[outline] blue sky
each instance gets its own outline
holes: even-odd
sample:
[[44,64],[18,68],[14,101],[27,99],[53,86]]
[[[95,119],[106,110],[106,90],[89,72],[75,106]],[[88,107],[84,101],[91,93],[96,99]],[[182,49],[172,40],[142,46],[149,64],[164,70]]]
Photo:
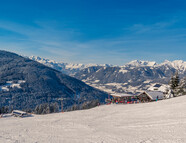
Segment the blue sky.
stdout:
[[182,0],[15,0],[8,0],[4,1],[0,0],[0,49],[15,52],[19,54],[29,56],[34,55],[59,61],[75,63],[108,63],[117,65],[121,65],[132,60],[145,60],[161,62],[165,60],[186,60],[186,5],[186,1]]

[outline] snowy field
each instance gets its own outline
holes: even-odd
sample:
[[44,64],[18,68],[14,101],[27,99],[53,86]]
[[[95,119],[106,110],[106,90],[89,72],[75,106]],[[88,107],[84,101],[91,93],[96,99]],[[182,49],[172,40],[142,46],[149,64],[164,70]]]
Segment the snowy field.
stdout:
[[65,113],[61,113],[46,115],[35,115],[32,117],[25,118],[21,118],[9,117],[0,119],[0,143],[186,143],[186,96],[185,96],[175,98],[157,102],[140,104],[126,105],[106,105],[94,108],[89,110],[77,111]]

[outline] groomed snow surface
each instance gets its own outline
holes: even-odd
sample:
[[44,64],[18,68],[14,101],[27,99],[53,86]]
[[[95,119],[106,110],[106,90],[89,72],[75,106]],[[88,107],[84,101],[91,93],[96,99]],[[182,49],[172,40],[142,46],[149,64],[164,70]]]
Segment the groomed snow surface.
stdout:
[[77,111],[45,115],[34,115],[33,117],[21,118],[9,117],[0,119],[0,143],[186,143],[186,96],[182,96],[180,97],[174,98],[156,102],[139,104],[123,105],[105,105],[88,110]]

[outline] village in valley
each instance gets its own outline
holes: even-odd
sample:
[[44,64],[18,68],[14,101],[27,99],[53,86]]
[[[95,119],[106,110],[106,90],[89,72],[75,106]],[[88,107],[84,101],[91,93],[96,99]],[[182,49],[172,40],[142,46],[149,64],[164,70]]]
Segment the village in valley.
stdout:
[[[171,98],[185,95],[186,91],[185,86],[184,88],[185,84],[180,82],[180,78],[177,70],[174,75],[172,75],[168,84],[167,85],[158,83],[156,83],[149,87],[147,90],[139,92],[134,94],[124,93],[119,93],[111,92],[113,93],[108,93],[108,98],[105,99],[105,103],[100,104],[102,105],[107,104],[105,105],[114,104],[132,104],[145,103],[164,100],[169,99]],[[61,107],[58,106],[60,105],[53,105],[55,106],[48,105],[50,106],[49,108],[47,104],[42,106],[37,106],[34,111],[28,113],[20,110],[15,110],[7,108],[9,107],[4,107],[0,108],[0,118],[6,117],[6,115],[2,115],[11,112],[11,115],[15,117],[28,117],[32,114],[29,113],[36,114],[43,114],[57,112],[62,111],[60,112],[64,112],[63,109],[63,101],[64,99],[62,97],[61,102]],[[97,100],[94,104],[87,108],[97,107],[95,106],[100,106],[99,100],[98,102]],[[74,105],[72,110],[79,110],[79,108],[74,108]],[[5,86],[4,89],[8,89],[9,86]],[[44,110],[49,110],[49,111],[46,111],[46,113],[43,112]],[[53,111],[50,111],[50,109],[51,108],[53,108]],[[42,110],[42,112],[38,112],[40,111],[38,110]],[[88,109],[86,108],[81,108],[84,109]]]
[[143,103],[156,101],[161,100],[163,100],[171,98],[180,96],[185,95],[186,89],[183,88],[185,87],[180,86],[180,81],[179,76],[177,71],[174,76],[172,76],[170,81],[169,84],[165,85],[157,83],[152,85],[152,86],[147,89],[149,90],[143,91],[140,93],[133,94],[129,94],[123,93],[125,94],[119,93],[115,93],[109,94],[113,97],[112,99],[108,98],[107,101],[109,103],[114,103],[119,104],[117,103],[130,104]]

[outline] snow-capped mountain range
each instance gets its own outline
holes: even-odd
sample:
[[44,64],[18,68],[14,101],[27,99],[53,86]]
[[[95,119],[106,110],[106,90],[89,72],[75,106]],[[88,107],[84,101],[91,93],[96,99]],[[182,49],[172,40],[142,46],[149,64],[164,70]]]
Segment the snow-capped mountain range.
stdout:
[[146,66],[153,67],[168,66],[172,67],[179,71],[185,71],[186,69],[186,62],[182,60],[176,60],[171,62],[171,61],[166,60],[162,63],[158,64],[154,61],[147,61],[135,60],[133,61],[132,61],[128,63],[125,65],[124,66],[124,67],[127,66],[139,67]]
[[32,56],[31,59],[39,62],[56,69],[61,71],[62,72],[81,80],[90,85],[96,88],[109,92],[109,93],[118,92],[134,93],[149,89],[155,84],[162,84],[163,86],[167,85],[172,75],[173,75],[177,70],[181,78],[186,76],[186,62],[181,60],[172,61],[172,62],[167,60],[162,63],[159,64],[154,61],[145,61],[135,60],[128,63],[122,66],[103,65],[95,64],[70,64],[61,62],[57,62],[46,59],[45,59],[38,57]]
[[162,63],[159,64],[154,61],[150,61],[134,60],[122,66],[118,66],[110,64],[78,64],[70,63],[60,62],[56,62],[56,61],[43,58],[42,58],[38,56],[32,56],[28,58],[48,66],[59,70],[63,72],[67,72],[67,74],[70,74],[66,71],[69,71],[70,72],[75,70],[79,71],[86,68],[95,66],[110,67],[122,67],[120,68],[127,67],[143,67],[147,66],[150,67],[154,67],[167,66],[172,67],[179,71],[186,71],[186,61],[180,60],[170,61],[166,60]]
[[130,62],[123,66],[135,66],[133,67],[142,66],[154,66],[158,64],[154,61],[143,61],[139,60],[135,60]]
[[56,62],[56,61],[43,58],[41,58],[37,56],[30,56],[32,57],[28,57],[31,59],[38,62],[53,68],[62,72],[69,75],[73,75],[81,70],[85,69],[86,68],[94,66],[99,66],[110,67],[113,65],[105,64],[78,64],[70,63],[60,62]]
[[186,62],[181,60],[176,60],[171,62],[171,61],[166,60],[166,61],[159,65],[160,66],[168,66],[172,67],[181,72],[185,72],[186,70]]

